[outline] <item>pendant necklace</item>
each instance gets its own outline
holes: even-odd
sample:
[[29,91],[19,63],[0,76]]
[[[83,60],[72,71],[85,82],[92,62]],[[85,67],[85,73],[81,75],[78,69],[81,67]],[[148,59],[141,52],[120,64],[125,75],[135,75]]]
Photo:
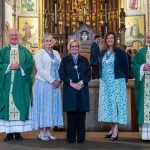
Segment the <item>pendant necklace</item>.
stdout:
[[107,51],[106,54],[106,63],[108,63],[108,60],[113,53],[113,51],[109,52],[111,51]]

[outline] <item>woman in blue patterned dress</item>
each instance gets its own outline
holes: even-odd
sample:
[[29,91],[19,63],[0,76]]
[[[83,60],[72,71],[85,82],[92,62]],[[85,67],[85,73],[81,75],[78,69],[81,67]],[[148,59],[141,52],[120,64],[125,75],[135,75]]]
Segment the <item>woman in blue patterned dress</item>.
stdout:
[[61,96],[60,83],[61,83],[58,72],[59,67],[61,60],[59,53],[52,48],[55,43],[55,41],[51,35],[44,35],[43,38],[43,48],[38,51],[35,56],[35,63],[37,71],[35,78],[35,81],[33,87],[33,96],[32,117],[32,128],[35,130],[39,129],[39,139],[46,141],[50,140],[55,140],[56,138],[50,134],[50,128],[51,128],[55,126],[62,127],[63,125],[62,101]]
[[126,87],[126,83],[128,79],[128,62],[126,52],[116,47],[115,40],[116,42],[115,37],[113,33],[108,33],[105,37],[104,46],[103,50],[101,52],[102,60],[101,58],[100,65],[100,80],[99,99],[98,120],[100,122],[108,122],[112,124],[109,132],[105,137],[105,138],[109,138],[113,141],[118,139],[118,125],[121,124],[127,124],[127,106]]

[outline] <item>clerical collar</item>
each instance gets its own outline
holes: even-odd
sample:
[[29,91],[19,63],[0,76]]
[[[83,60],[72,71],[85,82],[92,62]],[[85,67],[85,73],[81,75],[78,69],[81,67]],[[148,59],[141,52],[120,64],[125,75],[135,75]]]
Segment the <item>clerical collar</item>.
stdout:
[[14,45],[10,44],[10,47],[13,48],[18,48],[18,44],[16,45]]

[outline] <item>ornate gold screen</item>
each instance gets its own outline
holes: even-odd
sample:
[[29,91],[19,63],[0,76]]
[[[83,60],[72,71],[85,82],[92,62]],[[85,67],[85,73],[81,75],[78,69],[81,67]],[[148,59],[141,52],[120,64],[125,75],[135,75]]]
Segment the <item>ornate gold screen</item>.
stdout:
[[[121,41],[119,38],[120,38],[120,33],[121,33],[120,29],[121,25],[120,24],[124,25],[124,22],[121,23],[120,16],[120,10],[123,6],[123,0],[39,0],[39,41],[41,41],[41,36],[42,38],[43,33],[51,33],[57,41],[55,45],[57,46],[57,48],[62,55],[66,55],[67,53],[67,48],[66,48],[68,35],[70,35],[74,33],[80,26],[81,25],[85,24],[89,26],[89,28],[92,28],[95,33],[100,34],[104,37],[104,34],[110,31],[115,33],[118,36],[118,41]],[[39,42],[39,47],[42,47],[41,42]],[[123,29],[123,35],[124,33],[124,29]],[[124,35],[121,36],[124,37]],[[123,43],[124,39],[122,42]]]
[[[119,27],[119,10],[120,6],[119,0],[45,0],[44,5],[43,15],[44,19],[44,30],[50,33],[61,34],[66,34],[66,28],[69,34],[74,33],[81,24],[86,24],[90,27],[97,33],[102,33],[102,35],[107,25],[107,27],[109,31],[118,31]],[[107,11],[104,10],[108,9],[107,10]]]

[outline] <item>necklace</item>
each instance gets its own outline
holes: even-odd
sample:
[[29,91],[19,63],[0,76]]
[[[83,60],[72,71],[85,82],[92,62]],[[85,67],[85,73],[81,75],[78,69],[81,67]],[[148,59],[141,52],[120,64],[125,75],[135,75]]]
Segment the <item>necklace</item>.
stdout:
[[113,53],[113,51],[107,51],[106,54],[106,63],[108,63],[108,60]]

